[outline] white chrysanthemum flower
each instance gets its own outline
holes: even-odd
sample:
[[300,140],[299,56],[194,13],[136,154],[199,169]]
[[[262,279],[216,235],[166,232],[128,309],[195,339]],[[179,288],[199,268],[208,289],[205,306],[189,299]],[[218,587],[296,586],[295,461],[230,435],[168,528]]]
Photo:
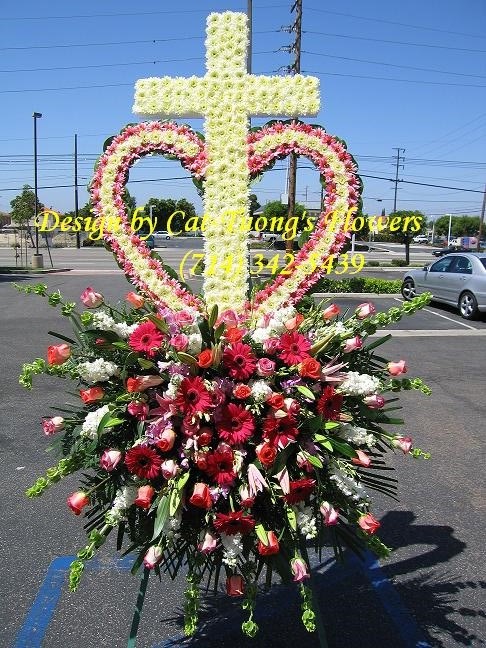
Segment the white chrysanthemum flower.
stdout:
[[96,361],[80,363],[77,368],[80,378],[88,383],[104,382],[109,380],[113,376],[118,375],[120,370],[116,364],[110,361],[107,361],[101,358],[94,360]]
[[200,333],[193,333],[188,336],[188,344],[187,353],[194,355],[200,353],[202,346],[202,338]]
[[230,567],[235,567],[237,564],[238,558],[241,554],[243,550],[242,534],[228,535],[222,533],[220,537],[224,549],[223,562]]
[[272,388],[263,380],[257,380],[251,384],[251,393],[253,397],[256,401],[265,401],[268,396],[272,393]]
[[344,381],[340,384],[339,391],[345,394],[353,396],[367,396],[376,392],[380,386],[380,380],[373,376],[366,374],[361,374],[357,372],[348,372]]
[[316,521],[313,515],[312,509],[309,507],[304,507],[299,511],[297,513],[297,524],[300,531],[303,536],[308,540],[315,538],[317,535]]
[[107,513],[105,518],[107,523],[113,526],[118,525],[121,521],[126,519],[126,512],[133,504],[136,498],[138,490],[138,487],[134,485],[128,485],[117,491],[111,508]]
[[251,339],[255,342],[261,344],[267,340],[271,337],[272,337],[270,330],[265,328],[256,328],[251,334]]
[[[104,405],[96,410],[87,414],[85,419],[82,425],[81,435],[94,439],[97,437],[97,432],[99,424],[104,416],[109,410],[108,405]],[[110,428],[105,428],[106,430]]]
[[339,468],[333,466],[331,469],[330,479],[343,494],[351,498],[352,500],[357,501],[368,500],[368,496],[363,486],[349,475]]
[[373,434],[368,433],[367,429],[347,423],[340,425],[339,433],[345,440],[356,445],[372,447],[376,444],[376,440]]

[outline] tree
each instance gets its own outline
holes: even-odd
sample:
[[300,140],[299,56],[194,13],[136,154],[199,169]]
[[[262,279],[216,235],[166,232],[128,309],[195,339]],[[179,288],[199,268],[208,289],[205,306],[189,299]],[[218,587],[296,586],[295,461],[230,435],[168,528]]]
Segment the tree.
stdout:
[[11,220],[19,225],[28,225],[29,220],[34,218],[35,215],[44,210],[44,206],[38,199],[36,208],[35,194],[31,186],[27,184],[23,186],[22,193],[15,197],[10,203],[12,209],[11,214]]
[[261,206],[257,199],[257,198],[256,194],[250,194],[249,200],[250,198],[249,210],[250,216],[254,217],[253,216],[255,211],[257,211],[260,207]]
[[156,231],[169,231],[168,221],[169,217],[176,212],[181,212],[172,218],[170,224],[171,231],[176,232],[184,229],[184,224],[191,218],[196,216],[196,210],[193,204],[184,198],[176,200],[171,198],[165,199],[150,198],[145,206],[145,213],[148,217],[152,211],[152,218],[156,220]]
[[408,266],[410,262],[410,244],[413,237],[421,233],[425,232],[427,225],[427,220],[425,215],[421,212],[417,210],[400,210],[388,214],[387,232],[389,233],[390,239],[405,245],[405,260]]
[[[263,206],[263,215],[267,220],[269,229],[271,219],[276,218],[274,219],[284,218],[284,223],[288,214],[288,207],[279,201],[270,201]],[[298,217],[300,222],[299,223],[298,230],[305,228],[306,222],[304,216],[306,209],[302,204],[295,203],[294,216]],[[258,217],[254,217],[254,219]]]
[[[479,230],[479,217],[465,215],[460,216],[454,216],[451,220],[451,235],[455,237],[466,236],[473,236],[478,234]],[[449,232],[449,215],[443,215],[435,221],[435,232],[439,235],[443,235],[447,236]]]
[[125,187],[122,198],[123,202],[124,202],[127,215],[131,216],[136,208],[136,199],[130,194],[129,190]]

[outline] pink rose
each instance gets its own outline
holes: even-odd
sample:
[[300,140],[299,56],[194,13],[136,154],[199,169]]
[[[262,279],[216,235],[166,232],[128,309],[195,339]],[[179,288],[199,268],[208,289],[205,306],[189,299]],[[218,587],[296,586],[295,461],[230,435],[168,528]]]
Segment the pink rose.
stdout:
[[162,462],[161,467],[161,471],[164,478],[168,480],[176,476],[180,470],[179,467],[175,461],[171,459],[169,459]]
[[366,302],[359,305],[355,310],[355,314],[358,319],[364,319],[370,315],[376,312],[376,309],[373,303],[369,302]]
[[84,305],[88,308],[96,308],[102,304],[104,300],[103,296],[99,293],[95,291],[90,287],[87,287],[81,294],[80,298]]
[[310,574],[308,572],[307,565],[305,561],[300,558],[294,558],[291,562],[291,566],[292,572],[294,576],[293,581],[296,582],[301,582],[306,579],[310,578]]
[[341,310],[336,304],[332,304],[322,311],[322,316],[324,320],[327,320],[331,319],[334,317],[340,314]]
[[269,377],[275,373],[275,362],[267,358],[260,358],[257,363],[256,372],[258,376],[263,377]]
[[183,333],[179,333],[179,334],[172,336],[170,340],[170,344],[179,352],[183,351],[187,348],[189,340],[187,336]]
[[143,297],[134,292],[129,292],[128,294],[127,292],[125,299],[136,309],[142,308],[145,302],[145,301]]
[[352,459],[352,463],[360,466],[367,467],[371,464],[371,460],[369,456],[363,451],[359,449],[355,451],[357,455],[357,457],[353,457]]
[[103,399],[105,393],[102,387],[96,386],[95,387],[91,387],[84,390],[79,390],[80,396],[85,404],[89,404],[97,401]]
[[328,501],[323,501],[320,507],[320,511],[323,517],[325,526],[329,526],[336,525],[338,521],[339,517],[339,510],[334,508]]
[[361,349],[363,346],[363,341],[361,337],[360,336],[356,336],[354,337],[346,340],[345,343],[343,350],[344,353],[348,353],[357,350]]
[[160,376],[150,375],[139,375],[132,377],[128,378],[126,386],[128,392],[141,392],[152,387],[160,385],[164,381]]
[[207,510],[211,508],[212,504],[212,500],[209,488],[205,483],[196,483],[193,489],[193,493],[189,500],[192,505],[198,508],[206,509]]
[[47,359],[49,365],[58,365],[62,364],[70,357],[71,353],[71,347],[67,344],[61,344],[55,345],[48,346],[47,353]]
[[137,498],[133,501],[135,505],[140,507],[146,509],[150,508],[154,494],[155,494],[155,489],[149,485],[145,485],[138,488]]
[[174,319],[178,326],[181,327],[188,326],[194,323],[194,318],[190,312],[184,311],[179,311],[174,314]]
[[144,565],[149,569],[152,569],[158,565],[159,565],[162,560],[163,554],[161,547],[157,546],[151,546],[146,553],[143,560]]
[[108,472],[112,472],[117,466],[121,460],[122,456],[122,452],[118,450],[114,449],[106,449],[103,453],[100,459],[100,466]]
[[407,372],[408,368],[404,360],[401,360],[397,362],[390,362],[387,364],[387,368],[390,375],[397,376],[403,374]]
[[156,440],[155,445],[163,452],[169,452],[173,447],[175,442],[176,436],[175,431],[170,427],[166,427],[158,439]]
[[146,419],[149,411],[149,406],[145,403],[136,401],[132,401],[128,404],[127,409],[128,413],[142,421]]
[[226,585],[226,589],[227,595],[234,597],[243,595],[244,591],[244,582],[242,576],[238,575],[234,575],[227,578]]
[[393,446],[396,447],[400,448],[404,453],[405,454],[409,453],[412,448],[413,443],[413,439],[410,437],[396,437],[392,442]]
[[279,350],[280,346],[280,342],[278,338],[269,338],[263,342],[263,346],[266,353],[273,355]]
[[58,432],[64,428],[64,418],[60,416],[56,416],[49,419],[44,420],[42,423],[43,431],[46,436],[50,436]]
[[293,331],[297,329],[304,320],[304,316],[299,313],[298,314],[284,323],[285,328],[289,331]]
[[232,309],[227,309],[220,314],[217,321],[218,325],[222,323],[226,324],[226,328],[234,328],[238,326],[238,317],[235,311],[231,310]]
[[81,490],[70,495],[67,499],[67,503],[69,507],[76,515],[80,515],[84,507],[89,504],[89,499],[86,493],[82,492]]
[[360,516],[358,523],[362,530],[371,535],[374,534],[381,525],[379,521],[370,513],[368,513]]
[[363,401],[369,408],[374,409],[379,409],[383,408],[385,404],[385,400],[382,396],[375,394],[374,394],[364,398]]
[[217,536],[213,535],[210,531],[206,531],[203,540],[198,545],[198,551],[206,555],[212,553],[216,549],[218,540]]

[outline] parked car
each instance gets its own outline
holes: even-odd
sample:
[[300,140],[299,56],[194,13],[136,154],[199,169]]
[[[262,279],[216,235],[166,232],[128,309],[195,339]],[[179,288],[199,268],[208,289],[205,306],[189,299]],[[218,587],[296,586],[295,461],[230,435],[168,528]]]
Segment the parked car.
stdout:
[[155,240],[153,235],[148,235],[146,239],[145,238],[145,242],[149,249],[152,250],[155,248]]
[[451,253],[458,252],[469,252],[469,250],[463,247],[459,246],[449,245],[449,246],[441,249],[432,251],[432,255],[438,257],[440,257]]
[[171,240],[172,236],[170,235],[168,231],[154,231],[153,235],[157,244],[161,241],[166,240]]
[[486,253],[460,253],[454,252],[436,261],[422,269],[408,270],[403,279],[401,290],[402,295],[407,301],[418,295],[425,292],[431,292],[434,300],[458,307],[463,319],[474,319],[481,312],[486,312]]
[[421,234],[414,237],[413,236],[412,242],[414,243],[421,244],[428,244],[430,239],[428,238],[430,237],[424,234]]

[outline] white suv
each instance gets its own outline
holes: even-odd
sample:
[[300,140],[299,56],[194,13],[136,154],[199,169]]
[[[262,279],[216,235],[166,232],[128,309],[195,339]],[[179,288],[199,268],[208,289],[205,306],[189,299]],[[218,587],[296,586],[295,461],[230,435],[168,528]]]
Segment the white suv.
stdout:
[[423,234],[415,236],[412,240],[414,244],[415,243],[421,243],[428,244],[429,242],[429,238],[427,235]]

